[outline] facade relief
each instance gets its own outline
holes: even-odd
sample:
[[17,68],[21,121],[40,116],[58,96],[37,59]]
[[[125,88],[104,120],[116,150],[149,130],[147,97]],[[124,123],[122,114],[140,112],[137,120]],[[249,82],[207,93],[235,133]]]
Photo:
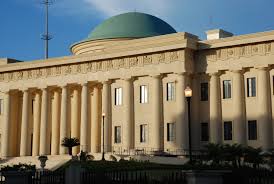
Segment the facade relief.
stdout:
[[16,81],[24,79],[36,79],[46,77],[63,75],[76,74],[91,72],[108,71],[123,68],[142,67],[146,65],[149,65],[163,63],[169,63],[179,61],[185,61],[184,54],[184,50],[175,50],[177,51],[172,51],[147,55],[129,57],[114,59],[99,61],[94,61],[76,64],[72,64],[61,66],[57,66],[45,68],[41,68],[21,71],[8,72],[4,73],[0,73],[0,82],[9,81]]
[[240,46],[223,48],[217,49],[213,49],[202,51],[198,54],[200,54],[200,60],[203,61],[205,60],[211,62],[215,62],[219,60],[226,60],[233,59],[237,59],[241,57],[250,57],[256,55],[261,55],[274,54],[274,42],[266,42],[268,43],[263,43],[251,45],[244,45]]

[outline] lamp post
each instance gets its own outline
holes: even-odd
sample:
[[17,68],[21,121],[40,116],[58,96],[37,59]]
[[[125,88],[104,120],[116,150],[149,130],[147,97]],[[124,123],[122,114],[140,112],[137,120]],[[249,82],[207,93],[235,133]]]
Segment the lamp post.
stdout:
[[190,108],[190,102],[192,95],[192,89],[188,86],[187,86],[184,92],[185,92],[185,96],[187,100],[188,104],[188,127],[189,143],[189,153],[190,163],[192,163],[192,146],[191,141],[192,143],[191,138],[191,123]]
[[103,134],[102,137],[103,141],[102,139],[102,161],[106,160],[105,159],[104,143],[104,125],[105,113],[102,113],[102,121],[103,119],[102,126],[103,126],[102,129]]

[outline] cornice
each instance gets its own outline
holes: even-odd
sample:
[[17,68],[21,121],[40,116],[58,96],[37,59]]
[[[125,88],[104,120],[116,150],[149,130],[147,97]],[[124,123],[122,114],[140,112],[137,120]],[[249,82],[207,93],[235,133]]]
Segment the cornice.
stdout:
[[223,47],[229,47],[241,45],[252,44],[260,42],[273,41],[274,39],[274,31],[266,31],[268,32],[263,32],[248,34],[243,35],[235,36],[219,39],[213,40],[209,40],[199,41],[198,44],[198,49],[201,50],[216,48]]

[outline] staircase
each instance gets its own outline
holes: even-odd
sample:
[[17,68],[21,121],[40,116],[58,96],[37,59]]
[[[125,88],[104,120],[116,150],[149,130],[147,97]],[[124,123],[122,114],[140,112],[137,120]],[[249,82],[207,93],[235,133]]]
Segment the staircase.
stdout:
[[[13,165],[21,163],[28,164],[36,165],[37,170],[38,169],[41,169],[40,162],[38,159],[38,156],[25,156],[23,157],[12,157],[5,159],[0,160],[0,167],[2,167],[8,165]],[[47,160],[45,169],[51,170],[53,171],[57,169],[67,162],[71,159],[71,156],[67,155],[49,155]]]

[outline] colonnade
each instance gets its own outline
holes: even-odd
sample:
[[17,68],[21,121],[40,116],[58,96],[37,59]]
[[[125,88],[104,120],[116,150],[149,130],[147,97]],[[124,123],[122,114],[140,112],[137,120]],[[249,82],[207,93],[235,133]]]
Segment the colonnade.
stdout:
[[[269,68],[265,67],[257,68],[258,74],[257,81],[258,87],[255,89],[258,90],[257,98],[258,104],[257,108],[258,110],[258,119],[257,117],[259,140],[261,145],[263,149],[267,149],[272,148],[272,131],[271,108],[270,88],[269,73]],[[242,70],[232,70],[233,79],[232,94],[233,103],[231,111],[233,111],[233,119],[232,119],[234,128],[233,137],[234,144],[235,143],[246,145],[247,143],[247,132],[246,123],[247,119],[246,114],[245,92],[244,71]],[[209,83],[210,89],[209,105],[210,132],[210,142],[217,143],[223,143],[222,131],[223,133],[222,124],[222,99],[220,81],[220,72],[210,73],[210,79]]]

